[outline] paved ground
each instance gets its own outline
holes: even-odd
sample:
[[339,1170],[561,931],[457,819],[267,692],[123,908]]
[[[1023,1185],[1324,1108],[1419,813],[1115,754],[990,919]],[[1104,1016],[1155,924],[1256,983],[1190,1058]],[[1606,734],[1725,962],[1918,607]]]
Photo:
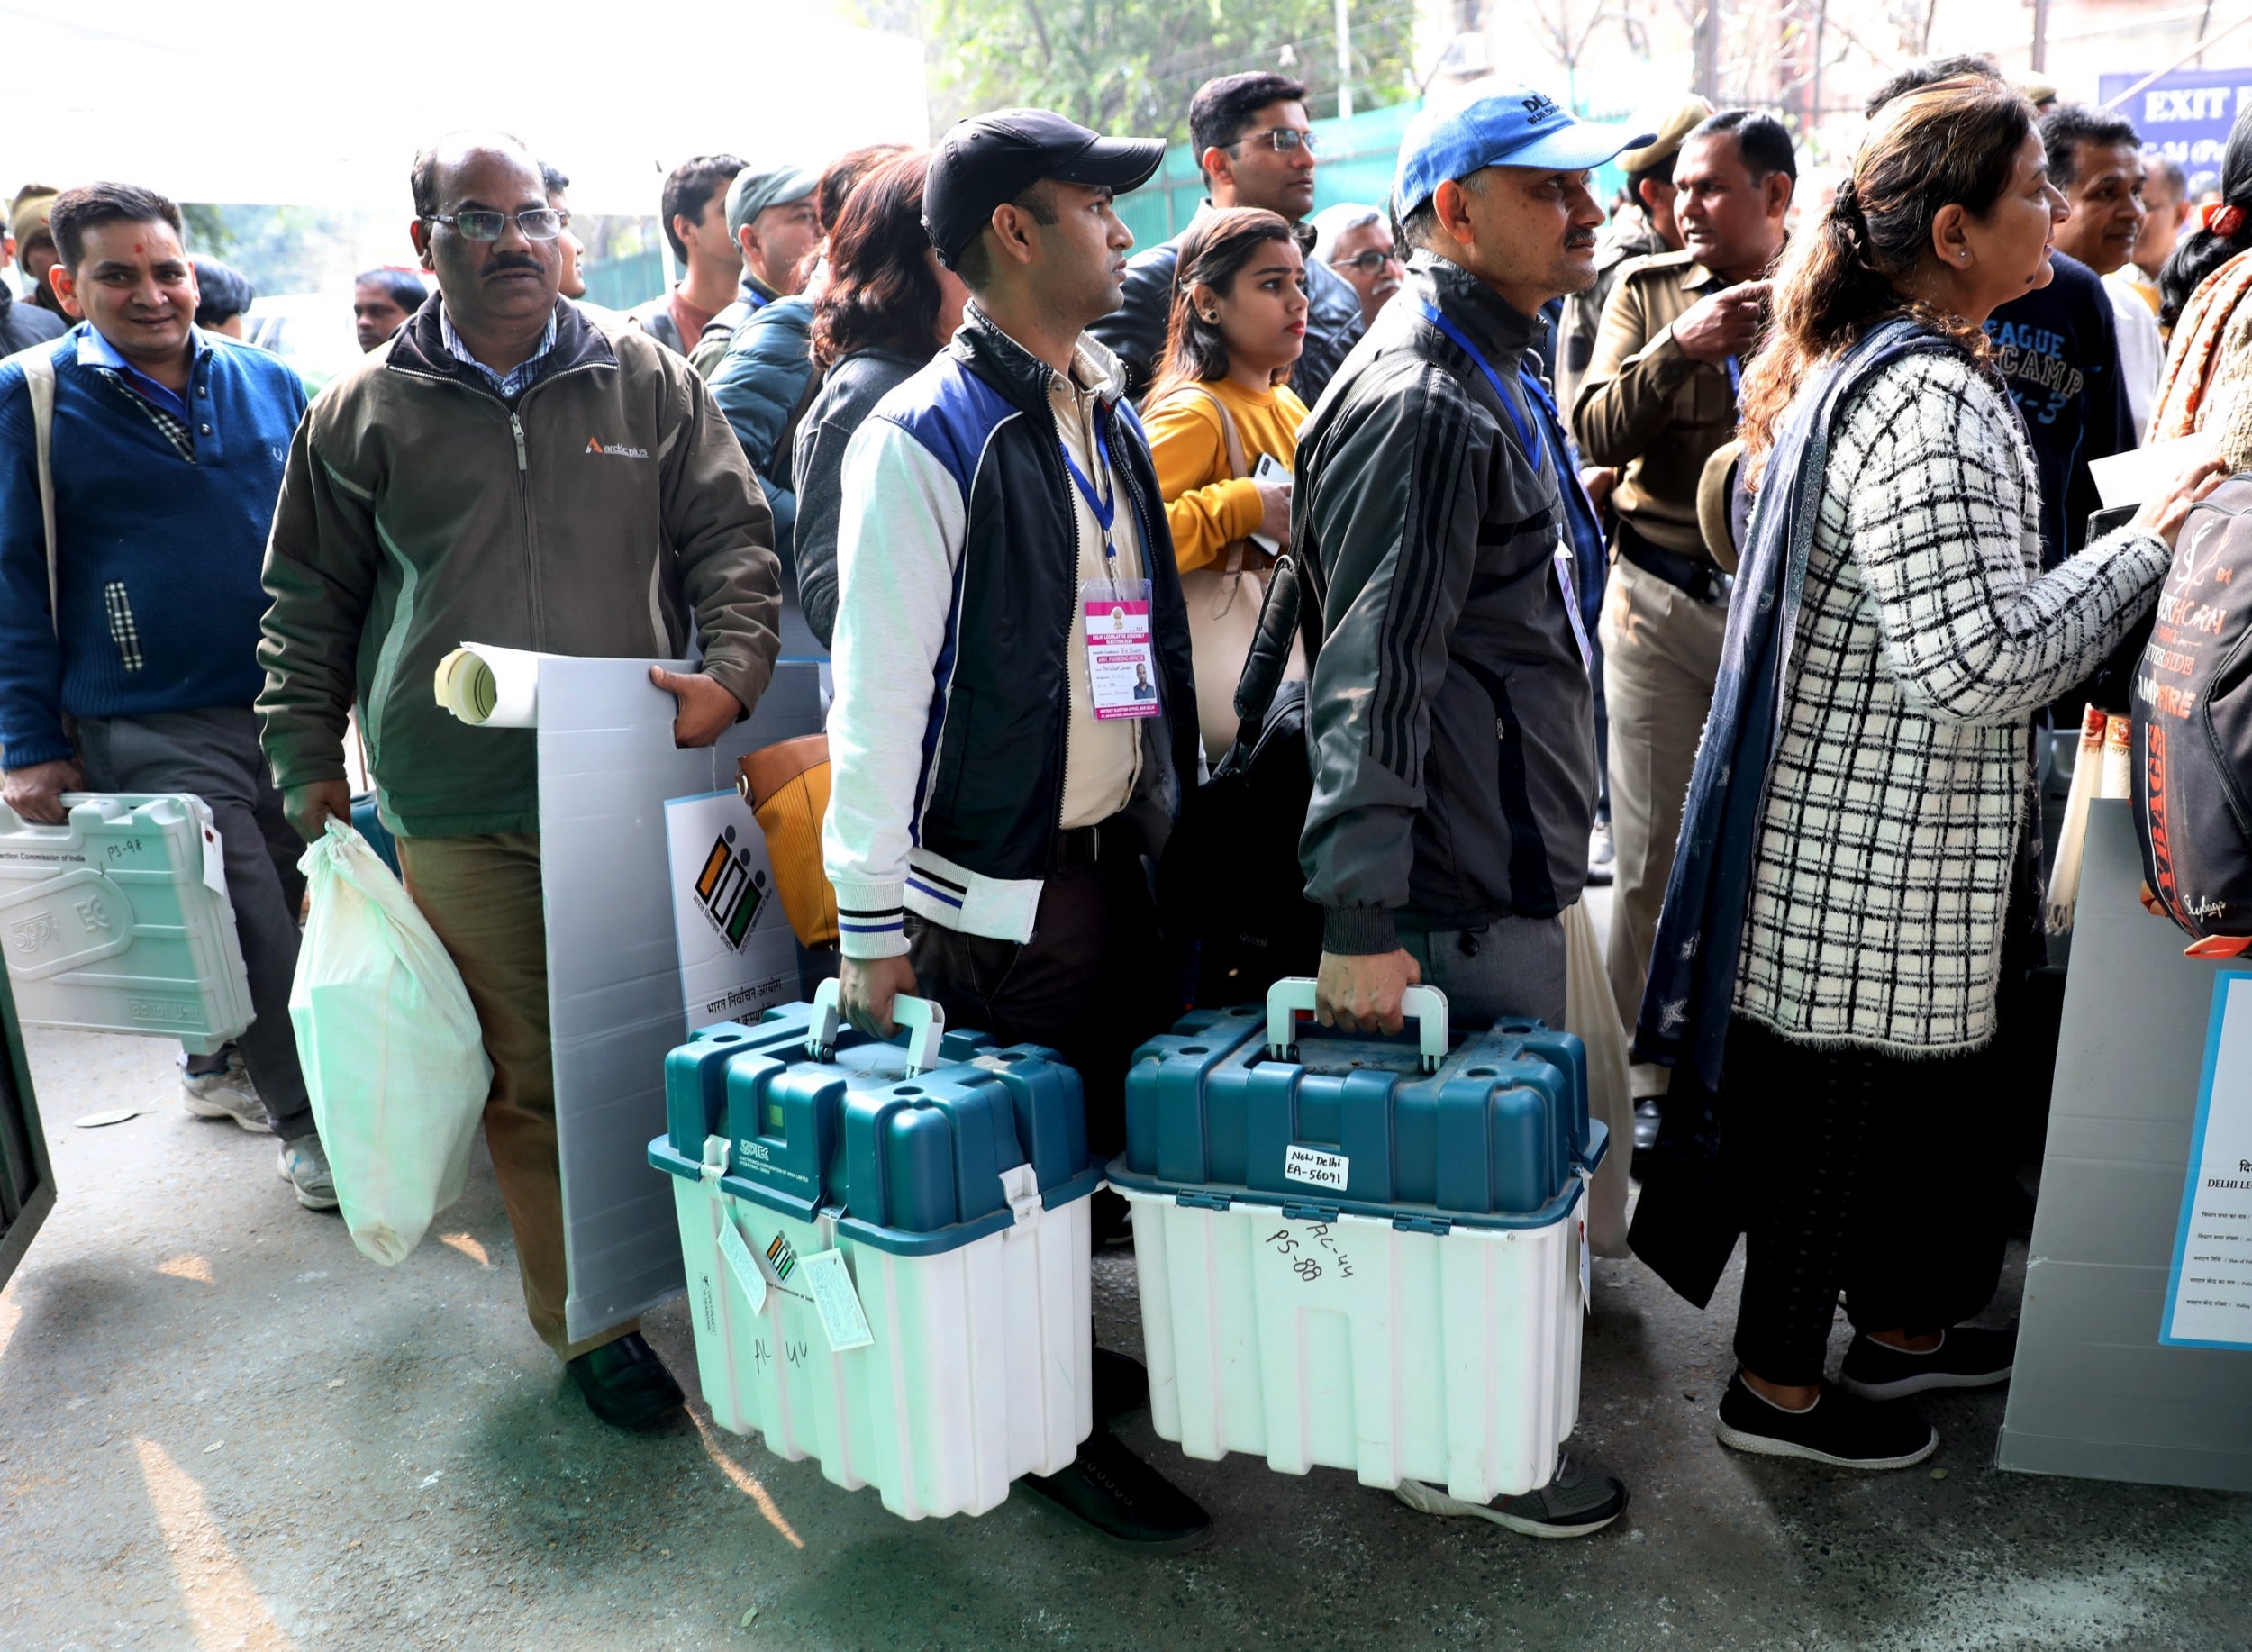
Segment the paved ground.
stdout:
[[[654,1440],[622,1438],[592,1421],[521,1317],[508,1232],[486,1167],[409,1262],[387,1272],[357,1256],[336,1219],[301,1212],[275,1173],[273,1143],[178,1112],[167,1051],[150,1042],[34,1032],[32,1058],[63,1201],[0,1304],[0,1649],[26,1652],[132,1646],[168,1648],[1177,1647],[2252,1647],[2252,1499],[2009,1475],[1991,1466],[2001,1400],[1957,1395],[1932,1407],[1945,1444],[1926,1469],[1870,1479],[1728,1456],[1712,1443],[1710,1411],[1729,1369],[1725,1317],[1692,1312],[1633,1262],[1598,1262],[1577,1449],[1630,1480],[1636,1506],[1614,1529],[1585,1542],[1535,1544],[1476,1522],[1433,1522],[1336,1471],[1285,1477],[1252,1460],[1189,1462],[1140,1425],[1125,1431],[1218,1516],[1217,1539],[1195,1556],[1153,1563],[1120,1557],[1022,1497],[982,1519],[910,1525],[751,1442],[698,1428]],[[1099,1264],[1105,1336],[1137,1346],[1131,1263]],[[692,1382],[689,1332],[677,1305],[651,1319],[650,1340]],[[158,1112],[104,1130],[71,1127],[96,1109],[161,1100]]]

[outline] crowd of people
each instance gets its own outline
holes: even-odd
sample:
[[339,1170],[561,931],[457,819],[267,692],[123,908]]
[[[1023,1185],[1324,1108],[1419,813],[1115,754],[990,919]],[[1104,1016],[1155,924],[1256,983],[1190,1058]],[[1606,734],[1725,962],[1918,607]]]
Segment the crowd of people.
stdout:
[[[2032,735],[2148,612],[2189,504],[2252,453],[2252,123],[2230,141],[2220,204],[2191,224],[2184,180],[2111,114],[2030,103],[1984,59],[1926,63],[1884,86],[1835,198],[1803,203],[1792,135],[1772,115],[1687,100],[1652,132],[1588,124],[1525,86],[1427,107],[1407,131],[1390,200],[1313,212],[1321,150],[1300,82],[1262,72],[1209,82],[1188,113],[1208,196],[1182,233],[1137,256],[1113,203],[1153,177],[1163,146],[1016,109],[960,122],[931,150],[878,145],[814,165],[704,155],[673,170],[658,204],[681,279],[626,313],[586,304],[564,174],[504,133],[454,133],[413,159],[410,271],[369,270],[352,303],[365,361],[315,396],[239,332],[250,284],[189,250],[173,202],[120,182],[20,193],[1,249],[29,288],[0,307],[0,763],[15,814],[54,824],[77,790],[198,794],[213,809],[257,1020],[231,1050],[182,1060],[185,1106],[277,1138],[280,1174],[309,1209],[337,1203],[286,1014],[308,840],[354,814],[343,748],[354,717],[405,885],[461,972],[494,1067],[485,1124],[534,1324],[600,1418],[634,1430],[677,1418],[682,1393],[634,1322],[568,1336],[532,734],[468,728],[433,703],[434,666],[461,639],[568,654],[699,660],[650,678],[677,700],[676,741],[707,746],[751,708],[797,640],[832,658],[826,870],[838,899],[841,1003],[861,1030],[889,1037],[898,994],[936,998],[952,1022],[1055,1048],[1083,1076],[1095,1152],[1122,1148],[1125,1063],[1194,979],[1151,894],[1174,821],[1239,738],[1235,687],[1274,588],[1312,604],[1303,649],[1311,803],[1296,840],[1236,848],[1298,865],[1320,919],[1319,1019],[1349,1031],[1398,1032],[1404,988],[1437,984],[1463,1030],[1520,1015],[1565,1023],[1570,913],[1590,883],[1616,878],[1607,961],[1617,1039],[1631,1039],[1644,1185],[1631,1242],[1666,1283],[1703,1305],[1740,1236],[1748,1258],[1718,1438],[1732,1448],[1874,1470],[1921,1462],[1938,1439],[1907,1396],[2008,1381],[2010,1334],[1969,1327],[1994,1296],[2005,1230],[2002,1144],[1979,1129],[2039,895]],[[1097,1350],[1097,1425],[1074,1466],[1030,1488],[1116,1541],[1157,1552],[1201,1542],[1210,1520],[1108,1430],[1144,1393],[1133,1362]],[[1546,1486],[1476,1508],[1411,1483],[1409,1505],[1549,1538],[1599,1530],[1627,1506],[1617,1478],[1566,1458]],[[2201,431],[2218,446],[2117,529],[2090,538],[2091,463],[2147,438]],[[1824,1360],[1841,1293],[1855,1334],[1834,1381]],[[1607,215],[1590,178],[1616,159],[1628,189]]]

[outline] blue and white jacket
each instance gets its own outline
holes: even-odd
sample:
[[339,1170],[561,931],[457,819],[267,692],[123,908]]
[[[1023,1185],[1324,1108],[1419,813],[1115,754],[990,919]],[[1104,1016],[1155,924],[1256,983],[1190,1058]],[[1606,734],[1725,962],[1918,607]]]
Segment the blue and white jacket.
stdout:
[[[1068,656],[1078,590],[1078,515],[1049,395],[1051,371],[972,306],[949,347],[885,396],[852,439],[845,461],[838,549],[840,599],[833,657],[835,695],[828,723],[833,783],[823,852],[840,906],[842,951],[863,959],[904,953],[904,911],[973,935],[1029,941],[1061,821],[1071,672],[1085,667]],[[1115,483],[1134,512],[1149,577],[1161,704],[1182,712],[1143,721],[1141,778],[1129,809],[1149,853],[1158,853],[1197,766],[1199,747],[1186,613],[1149,447],[1115,370],[1103,398]]]

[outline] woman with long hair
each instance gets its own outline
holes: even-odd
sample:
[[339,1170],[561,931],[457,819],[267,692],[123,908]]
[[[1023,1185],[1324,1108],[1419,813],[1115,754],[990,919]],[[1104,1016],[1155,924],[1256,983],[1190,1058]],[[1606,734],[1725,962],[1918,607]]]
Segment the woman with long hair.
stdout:
[[[1209,759],[1216,763],[1237,734],[1232,700],[1264,595],[1263,574],[1274,558],[1251,536],[1283,545],[1288,541],[1291,493],[1288,471],[1308,410],[1285,381],[1303,348],[1309,307],[1303,245],[1286,220],[1265,209],[1236,208],[1212,213],[1192,230],[1180,247],[1167,340],[1143,413],[1190,613],[1200,722]],[[1263,457],[1271,457],[1285,474],[1265,481],[1252,474]]]
[[2213,452],[2233,470],[2252,467],[2252,104],[2247,104],[2233,126],[2223,157],[2220,204],[2203,208],[2197,225],[2184,234],[2160,271],[2161,318],[2172,331],[2168,357],[2147,440],[2165,440],[2211,431]]
[[[2207,466],[2050,574],[2040,573],[2038,469],[1981,328],[1995,306],[2049,280],[2049,237],[2064,213],[2029,105],[1999,81],[1963,77],[1904,95],[1879,113],[1832,207],[1793,247],[1778,279],[1773,332],[1744,383],[1746,461],[1760,477],[1711,718],[1703,738],[1637,1038],[1643,1054],[1675,1064],[1675,1087],[1631,1236],[1636,1251],[1692,1302],[1707,1303],[1740,1232],[1748,1239],[1731,1379],[1719,1406],[1718,1439],[1731,1448],[1866,1469],[1901,1468],[1930,1456],[1938,1437],[1902,1396],[2007,1382],[2014,1335],[1963,1326],[1993,1298],[2003,1253],[1993,1045],[2004,940],[2029,827],[2030,731],[2038,709],[2092,674],[2153,602],[2188,504],[2212,485]],[[1827,1343],[1841,1289],[1855,1333],[1835,1386],[1823,1381]]]
[[831,647],[837,604],[837,537],[841,507],[841,467],[849,439],[885,395],[926,365],[959,326],[967,291],[957,276],[939,263],[922,223],[922,199],[929,154],[915,150],[887,161],[852,191],[828,235],[828,277],[812,322],[811,345],[814,373],[823,376],[822,388],[798,424],[793,472],[798,498],[795,547],[800,598],[807,623],[824,648]]

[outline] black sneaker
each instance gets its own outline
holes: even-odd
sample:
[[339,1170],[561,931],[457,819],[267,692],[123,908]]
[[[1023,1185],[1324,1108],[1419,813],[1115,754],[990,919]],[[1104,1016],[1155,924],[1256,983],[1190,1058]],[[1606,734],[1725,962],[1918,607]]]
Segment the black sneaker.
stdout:
[[1838,1385],[1867,1401],[1886,1401],[1939,1389],[1977,1389],[2006,1384],[2012,1373],[2016,1331],[1957,1326],[1943,1331],[1939,1347],[1921,1352],[1895,1348],[1859,1334],[1854,1338],[1842,1362]]
[[1633,1103],[1633,1135],[1630,1170],[1639,1176],[1647,1171],[1652,1159],[1660,1132],[1663,1100],[1657,1096],[1637,1097]]
[[1149,1402],[1149,1384],[1146,1367],[1130,1356],[1097,1346],[1093,1349],[1093,1386],[1095,1412],[1101,1417],[1115,1419],[1145,1409]]
[[1749,1389],[1739,1371],[1732,1376],[1720,1405],[1716,1438],[1726,1447],[1752,1454],[1802,1458],[1848,1469],[1888,1470],[1909,1467],[1928,1458],[1937,1448],[1938,1433],[1909,1408],[1874,1402],[1824,1384],[1812,1407],[1793,1411],[1771,1402]]
[[1609,1525],[1625,1512],[1629,1502],[1628,1490],[1621,1480],[1559,1454],[1557,1471],[1547,1484],[1514,1497],[1499,1497],[1481,1505],[1458,1500],[1437,1486],[1410,1479],[1394,1488],[1399,1501],[1418,1511],[1442,1517],[1476,1517],[1524,1535],[1540,1539],[1569,1539],[1589,1535]]
[[649,1431],[669,1424],[684,1414],[682,1390],[638,1330],[568,1361],[566,1368],[596,1417],[613,1427],[634,1432]]
[[1148,1555],[1171,1555],[1194,1549],[1209,1539],[1212,1524],[1205,1511],[1098,1424],[1072,1465],[1052,1476],[1025,1475],[1019,1484],[1057,1508],[1085,1523],[1115,1545]]
[[1128,1201],[1109,1187],[1096,1188],[1090,1200],[1091,1242],[1096,1251],[1111,1246],[1132,1244],[1131,1207]]

